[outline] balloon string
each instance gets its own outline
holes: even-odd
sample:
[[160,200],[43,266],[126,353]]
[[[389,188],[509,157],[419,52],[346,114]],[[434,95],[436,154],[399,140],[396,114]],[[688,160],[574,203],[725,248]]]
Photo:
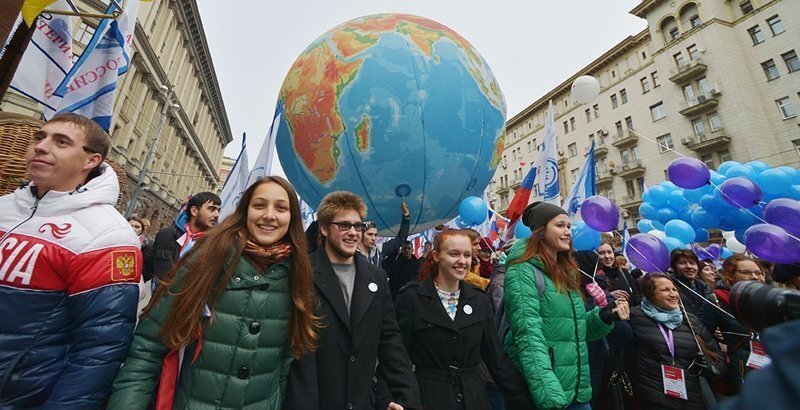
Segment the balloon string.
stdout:
[[[637,131],[631,129],[629,131],[637,136],[654,143],[661,147],[682,157],[692,158],[673,149],[666,146],[663,146],[656,141],[642,134]],[[730,196],[725,193],[719,186],[715,184],[709,179],[708,184],[712,186],[715,189],[720,192],[720,194],[729,199],[733,200]],[[747,208],[737,208],[742,209],[759,221],[763,223],[767,224],[769,223],[751,211]],[[788,236],[797,241],[800,242],[800,238],[792,234],[787,231]],[[762,206],[759,202],[756,206]]]
[[[700,298],[703,302],[707,303],[711,306],[728,316],[735,320],[739,320],[736,317],[723,309],[715,303],[707,299],[673,276],[668,273],[664,272],[659,269],[655,271],[661,273],[676,279],[672,282],[676,282]],[[653,267],[656,267],[643,253],[636,248],[636,246],[629,242],[626,245],[631,247],[638,255]],[[616,231],[611,231],[618,234],[620,234]],[[653,272],[647,272],[648,274]]]

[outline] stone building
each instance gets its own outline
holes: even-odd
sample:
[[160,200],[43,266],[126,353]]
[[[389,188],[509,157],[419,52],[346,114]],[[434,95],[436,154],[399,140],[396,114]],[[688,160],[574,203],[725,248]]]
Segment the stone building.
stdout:
[[[543,140],[543,129],[548,101],[553,100],[559,160],[559,172],[562,196],[566,196],[582,166],[592,141],[595,145],[597,192],[615,201],[629,227],[636,227],[643,183],[651,185],[664,181],[667,164],[681,154],[702,159],[712,170],[728,159],[743,162],[759,159],[773,165],[800,166],[800,123],[797,116],[800,94],[800,2],[791,0],[683,0],[644,0],[630,12],[648,21],[648,28],[625,39],[507,121],[507,138],[503,159],[488,189],[493,209],[505,210],[532,163]],[[602,85],[599,97],[587,106],[575,101],[570,97],[570,85],[580,75],[594,75]]]

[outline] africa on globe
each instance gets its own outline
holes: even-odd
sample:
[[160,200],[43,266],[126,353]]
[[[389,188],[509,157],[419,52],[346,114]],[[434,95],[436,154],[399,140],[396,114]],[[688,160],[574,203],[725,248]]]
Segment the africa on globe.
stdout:
[[499,162],[503,147],[506,107],[504,97],[487,63],[470,43],[445,25],[422,17],[403,14],[379,14],[354,19],[332,29],[317,39],[298,57],[284,80],[279,97],[283,109],[276,141],[277,150],[284,172],[310,207],[316,208],[325,194],[338,190],[349,190],[364,198],[369,208],[368,218],[377,223],[381,236],[393,235],[401,223],[400,202],[405,200],[411,211],[411,233],[419,232],[455,217],[462,199],[470,195],[481,196]]

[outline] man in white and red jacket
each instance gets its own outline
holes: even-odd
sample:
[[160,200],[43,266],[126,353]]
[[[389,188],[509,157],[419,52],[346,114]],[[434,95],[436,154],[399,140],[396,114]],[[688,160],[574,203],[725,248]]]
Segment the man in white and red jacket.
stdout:
[[103,161],[110,147],[110,139],[107,133],[91,120],[77,114],[62,114],[54,117],[35,134],[27,153],[26,162],[31,183],[0,199],[0,360],[0,408],[100,408],[120,366],[127,354],[135,325],[142,261],[136,236],[128,223],[114,208],[119,192],[118,176]]

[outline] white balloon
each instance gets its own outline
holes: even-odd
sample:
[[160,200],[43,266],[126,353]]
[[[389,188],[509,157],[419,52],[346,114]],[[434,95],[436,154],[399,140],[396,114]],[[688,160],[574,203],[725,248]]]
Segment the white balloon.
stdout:
[[648,232],[647,233],[657,238],[662,240],[666,238],[667,236],[665,232],[660,230],[652,230]]
[[571,94],[575,100],[585,104],[588,104],[595,100],[599,95],[600,91],[600,83],[595,77],[589,76],[579,76],[573,83],[571,87]]
[[723,238],[726,239],[733,237],[734,237],[735,231],[721,231]]
[[726,239],[726,247],[727,247],[732,251],[736,253],[744,253],[746,250],[746,246],[738,241],[735,236],[731,236]]

